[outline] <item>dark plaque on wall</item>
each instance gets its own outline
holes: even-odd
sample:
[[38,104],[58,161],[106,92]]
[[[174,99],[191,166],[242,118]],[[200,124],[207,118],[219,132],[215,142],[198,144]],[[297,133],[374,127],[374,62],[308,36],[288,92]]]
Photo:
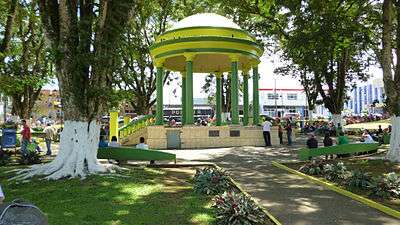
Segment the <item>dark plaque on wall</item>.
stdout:
[[240,130],[230,130],[230,137],[240,137]]
[[219,137],[220,135],[219,134],[219,130],[209,130],[209,137]]

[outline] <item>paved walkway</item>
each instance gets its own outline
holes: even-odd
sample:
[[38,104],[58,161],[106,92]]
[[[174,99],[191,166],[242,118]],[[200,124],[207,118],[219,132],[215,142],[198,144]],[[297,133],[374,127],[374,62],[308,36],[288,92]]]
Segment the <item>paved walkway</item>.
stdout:
[[240,183],[244,188],[248,192],[276,217],[280,221],[284,224],[303,225],[323,225],[338,224],[361,225],[379,225],[399,225],[400,221],[379,211],[323,187],[316,185],[305,180],[300,177],[287,172],[271,165],[271,160],[287,160],[294,159],[294,149],[290,150],[283,148],[241,147],[239,148],[211,149],[203,150],[186,150],[168,151],[177,154],[178,161],[193,162],[214,162],[231,173],[234,179]]

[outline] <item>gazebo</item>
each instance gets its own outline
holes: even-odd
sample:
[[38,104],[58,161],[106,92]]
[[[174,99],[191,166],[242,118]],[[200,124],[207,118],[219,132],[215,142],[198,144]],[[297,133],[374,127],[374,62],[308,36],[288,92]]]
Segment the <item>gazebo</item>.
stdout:
[[216,75],[216,125],[220,127],[222,122],[221,113],[222,104],[221,99],[221,75],[225,72],[229,72],[231,79],[231,123],[234,125],[240,125],[238,108],[239,98],[239,70],[243,78],[243,126],[249,125],[249,106],[248,81],[250,74],[250,70],[252,70],[253,91],[253,124],[259,124],[259,105],[258,82],[259,78],[258,69],[259,59],[263,53],[263,47],[256,41],[254,36],[243,30],[236,24],[230,20],[222,16],[211,13],[203,13],[190,16],[178,22],[170,29],[156,38],[155,43],[150,47],[150,52],[157,70],[156,81],[156,125],[163,125],[163,80],[165,70],[174,71],[180,71],[182,78],[182,125],[190,125],[194,123],[193,104],[193,73],[212,73]]

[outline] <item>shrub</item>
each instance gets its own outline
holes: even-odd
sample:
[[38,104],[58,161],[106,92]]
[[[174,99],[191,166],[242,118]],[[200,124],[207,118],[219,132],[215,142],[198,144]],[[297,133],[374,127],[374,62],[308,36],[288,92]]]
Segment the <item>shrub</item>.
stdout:
[[233,192],[225,192],[221,195],[216,196],[214,200],[215,202],[213,206],[216,210],[216,221],[218,225],[256,225],[266,224],[267,218],[263,211],[249,198],[247,196]]
[[325,178],[331,181],[341,182],[342,181],[347,179],[350,175],[350,173],[344,165],[343,162],[339,162],[335,165],[329,164],[324,165],[323,170],[323,172],[325,176]]
[[372,195],[373,195],[384,198],[396,197],[396,198],[400,197],[400,176],[392,172],[392,173],[385,174],[373,180],[371,187]]
[[319,175],[323,173],[323,170],[324,162],[320,161],[313,161],[309,163],[307,163],[300,168],[299,171],[306,174],[313,175]]
[[8,164],[9,162],[10,164],[11,158],[9,154],[2,150],[0,150],[0,166],[4,166]]
[[347,181],[347,185],[351,187],[354,187],[366,190],[367,189],[371,186],[372,182],[372,177],[370,173],[365,172],[357,170],[352,172],[350,176]]
[[209,167],[208,167],[201,169],[197,169],[194,177],[195,185],[194,183],[194,188],[195,192],[210,195],[218,194],[222,193],[227,190],[230,189],[231,185],[229,178],[226,172],[215,168]]
[[21,154],[21,156],[19,160],[19,163],[22,165],[29,165],[41,163],[41,159],[42,160],[40,155],[39,152],[35,151],[28,151],[27,154]]

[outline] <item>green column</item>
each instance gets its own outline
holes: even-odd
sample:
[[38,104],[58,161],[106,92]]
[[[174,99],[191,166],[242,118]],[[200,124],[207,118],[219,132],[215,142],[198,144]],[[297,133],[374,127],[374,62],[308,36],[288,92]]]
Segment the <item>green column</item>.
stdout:
[[256,66],[254,67],[253,68],[253,125],[258,125],[259,121],[259,96],[258,79],[259,81],[258,67]]
[[239,119],[238,100],[238,61],[237,57],[233,57],[232,59],[231,57],[231,112],[232,124],[239,124]]
[[222,111],[221,90],[222,92],[221,83],[221,79],[222,73],[217,73],[216,76],[216,120],[217,126],[221,126],[222,120],[221,115]]
[[243,125],[246,126],[248,125],[249,119],[249,103],[248,86],[248,71],[243,71],[243,88],[244,86],[243,93]]
[[184,70],[181,74],[182,78],[182,98],[181,102],[182,106],[182,115],[181,113],[182,121],[182,125],[185,124],[186,112],[186,73]]
[[186,57],[186,93],[185,100],[186,98],[185,109],[186,111],[185,124],[189,125],[190,124],[194,124],[193,105],[193,61],[194,55],[189,55],[184,57]]
[[156,93],[157,91],[156,100],[156,125],[163,125],[163,85],[164,71],[163,67],[159,66],[157,66],[156,85]]

